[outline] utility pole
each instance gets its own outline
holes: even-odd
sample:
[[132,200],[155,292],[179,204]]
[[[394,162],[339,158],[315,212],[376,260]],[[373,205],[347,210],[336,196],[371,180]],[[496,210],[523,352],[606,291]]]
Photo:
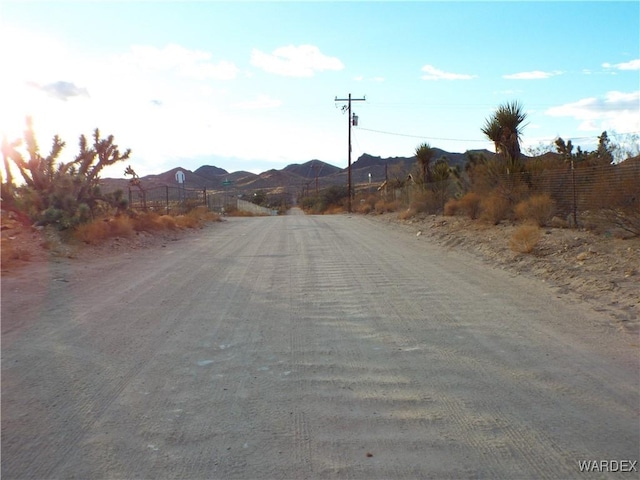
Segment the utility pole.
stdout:
[[343,111],[348,111],[348,212],[351,213],[352,211],[352,189],[351,166],[351,128],[354,121],[356,117],[354,113],[352,119],[351,102],[354,101],[366,101],[366,98],[352,99],[350,92],[347,99],[338,99],[336,95],[334,102],[348,102],[347,106],[343,106]]
[[317,196],[319,192],[318,185],[318,165],[314,163],[315,182],[315,184],[316,196]]

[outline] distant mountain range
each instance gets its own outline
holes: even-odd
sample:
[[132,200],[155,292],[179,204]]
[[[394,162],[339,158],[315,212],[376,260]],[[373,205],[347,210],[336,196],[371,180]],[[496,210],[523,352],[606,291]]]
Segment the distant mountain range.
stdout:
[[[231,189],[243,193],[265,190],[269,193],[279,193],[285,191],[296,191],[306,187],[310,189],[323,188],[332,185],[345,185],[347,181],[347,169],[340,168],[320,160],[314,159],[302,164],[291,164],[280,170],[273,169],[259,174],[243,171],[239,171],[231,173],[219,167],[204,165],[193,171],[181,167],[177,167],[163,173],[141,177],[141,185],[146,189],[168,186],[178,186],[177,171],[184,173],[184,186],[188,188],[221,191]],[[365,153],[352,163],[352,181],[353,185],[366,183],[381,184],[385,179],[385,175],[400,172],[405,176],[416,164],[416,157],[392,157],[384,158]],[[483,154],[490,157],[494,154],[486,150],[476,150],[464,153],[452,153],[435,148],[434,161],[445,157],[450,165],[457,165],[463,168],[468,159],[468,153]],[[129,179],[120,179],[106,178],[101,181],[104,191],[112,191],[120,188],[126,190],[129,184]]]

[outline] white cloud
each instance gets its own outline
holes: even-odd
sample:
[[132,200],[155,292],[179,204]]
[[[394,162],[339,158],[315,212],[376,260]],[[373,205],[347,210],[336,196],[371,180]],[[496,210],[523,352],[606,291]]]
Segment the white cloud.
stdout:
[[311,77],[317,72],[327,70],[339,71],[344,68],[343,63],[337,58],[324,55],[317,46],[309,45],[302,45],[298,46],[291,45],[278,48],[269,55],[257,49],[253,49],[251,56],[251,64],[256,67],[260,68],[269,73],[286,76],[299,77]]
[[628,132],[640,130],[640,91],[627,93],[615,91],[607,92],[603,97],[591,97],[582,99],[575,102],[562,105],[548,109],[545,114],[554,117],[571,117],[581,122],[577,130],[587,131],[615,130],[619,132]]
[[602,65],[603,68],[609,69],[613,68],[619,70],[640,70],[640,59],[635,59],[628,62],[620,63],[616,64],[604,63]]
[[431,65],[427,64],[420,69],[427,74],[420,77],[425,80],[467,80],[471,79],[476,78],[476,75],[461,74],[445,72],[438,69]]
[[560,71],[546,72],[538,70],[533,71],[523,72],[518,73],[504,75],[502,76],[504,79],[527,80],[545,79],[562,74],[562,72]]
[[182,76],[199,80],[211,79],[218,80],[230,80],[236,78],[239,70],[233,63],[226,61],[215,63],[211,62],[212,56],[209,52],[197,50],[190,50],[175,44],[171,44],[161,49],[146,45],[138,45],[132,46],[129,52],[122,57],[125,62],[144,69],[164,71],[173,71]]
[[54,98],[65,101],[73,97],[84,96],[88,98],[89,94],[86,88],[80,87],[72,82],[60,81],[55,82],[44,85],[40,85],[35,82],[29,81],[25,83],[29,86],[42,91]]
[[252,110],[261,109],[265,109],[278,107],[283,103],[279,100],[273,99],[266,95],[259,95],[255,100],[249,100],[236,104],[236,107],[243,109],[248,109]]

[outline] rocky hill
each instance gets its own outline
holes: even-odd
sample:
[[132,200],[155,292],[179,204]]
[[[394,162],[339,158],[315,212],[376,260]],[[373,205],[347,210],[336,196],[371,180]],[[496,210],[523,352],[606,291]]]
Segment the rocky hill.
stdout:
[[[204,165],[193,171],[180,167],[158,174],[145,176],[140,179],[143,187],[148,189],[165,186],[177,187],[176,173],[181,170],[185,176],[184,187],[189,188],[222,191],[232,188],[240,194],[262,190],[273,193],[285,191],[300,191],[304,189],[323,188],[333,185],[344,185],[347,181],[347,170],[316,159],[301,164],[291,164],[280,170],[269,170],[258,175],[247,171],[229,172],[216,166]],[[352,183],[357,184],[382,184],[392,167],[397,171],[408,173],[415,166],[416,157],[391,157],[385,158],[365,153],[352,163]],[[435,148],[434,162],[444,157],[452,167],[456,165],[463,168],[468,159],[467,153],[452,153]],[[126,190],[128,186],[128,179],[108,179],[102,179],[103,191],[112,191],[119,188]],[[485,149],[467,152],[492,156],[493,154]]]

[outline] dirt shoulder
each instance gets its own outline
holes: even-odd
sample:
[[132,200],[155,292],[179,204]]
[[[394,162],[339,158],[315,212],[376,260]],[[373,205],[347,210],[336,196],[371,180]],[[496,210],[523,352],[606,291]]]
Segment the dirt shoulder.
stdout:
[[636,334],[640,331],[640,238],[622,239],[596,234],[589,231],[557,228],[544,228],[542,237],[534,251],[529,254],[516,253],[510,249],[509,240],[518,226],[510,224],[491,225],[460,216],[450,217],[423,215],[407,220],[400,220],[395,212],[381,215],[368,215],[371,219],[401,228],[418,237],[435,241],[449,248],[467,252],[493,266],[520,274],[537,278],[551,285],[559,296],[566,296],[571,301],[587,302],[596,310],[610,314],[619,329]]
[[106,257],[123,253],[132,253],[141,249],[156,248],[163,248],[180,239],[198,234],[200,228],[183,228],[149,232],[143,231],[135,232],[130,235],[109,238],[94,244],[88,244],[77,240],[63,241],[59,233],[50,227],[46,228],[31,226],[28,218],[16,212],[2,210],[0,236],[2,244],[2,256],[1,269],[2,277],[21,270],[25,265],[62,258],[74,259],[80,261],[91,258]]

